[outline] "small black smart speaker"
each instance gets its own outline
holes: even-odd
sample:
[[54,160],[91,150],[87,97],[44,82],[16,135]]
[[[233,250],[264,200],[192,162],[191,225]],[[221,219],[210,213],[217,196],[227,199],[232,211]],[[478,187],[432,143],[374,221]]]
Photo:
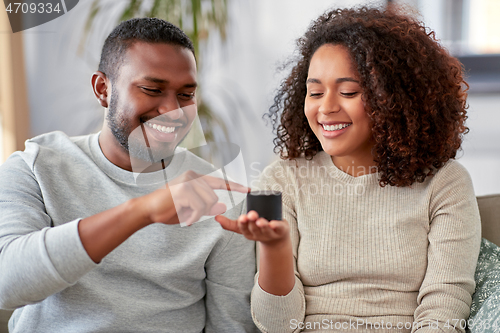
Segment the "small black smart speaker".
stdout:
[[282,193],[277,191],[253,191],[247,194],[247,213],[252,210],[254,210],[262,217],[269,221],[274,220],[282,220]]

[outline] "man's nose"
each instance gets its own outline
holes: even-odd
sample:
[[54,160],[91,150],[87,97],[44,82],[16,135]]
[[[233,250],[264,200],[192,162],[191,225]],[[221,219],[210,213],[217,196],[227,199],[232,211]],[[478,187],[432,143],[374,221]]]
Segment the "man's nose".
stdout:
[[[175,120],[179,119],[183,116],[184,112],[183,112],[182,108],[178,107],[177,109],[166,111],[160,111],[160,113],[161,115],[166,114],[167,117],[171,120]],[[167,109],[162,109],[165,110]]]
[[168,99],[163,102],[158,108],[158,112],[160,115],[167,114],[168,117],[173,120],[177,120],[183,116],[183,111],[180,106],[176,98],[175,99],[171,98]]

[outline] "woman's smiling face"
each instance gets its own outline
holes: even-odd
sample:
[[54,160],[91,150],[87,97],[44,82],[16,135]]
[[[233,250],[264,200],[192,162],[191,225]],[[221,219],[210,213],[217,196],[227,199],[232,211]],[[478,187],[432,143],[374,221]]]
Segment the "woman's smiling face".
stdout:
[[335,164],[335,158],[345,158],[355,164],[362,163],[371,157],[371,150],[373,145],[370,119],[365,110],[365,104],[362,98],[362,91],[359,80],[359,76],[351,60],[347,49],[341,45],[323,44],[313,55],[310,62],[307,81],[307,92],[305,100],[305,114],[312,130],[320,142],[324,151],[331,156]]

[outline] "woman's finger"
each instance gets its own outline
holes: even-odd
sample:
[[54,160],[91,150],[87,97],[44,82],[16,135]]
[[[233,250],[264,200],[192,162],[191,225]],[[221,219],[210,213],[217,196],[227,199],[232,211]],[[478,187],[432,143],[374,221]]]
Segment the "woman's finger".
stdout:
[[252,210],[247,213],[247,218],[252,221],[257,221],[255,220],[259,219],[259,214],[254,210]]
[[[263,230],[267,228],[265,225],[266,221],[266,220],[261,218],[256,221],[250,221],[248,224],[248,228],[251,233],[257,238],[260,239],[262,239],[263,235]],[[261,226],[262,224],[262,228]]]
[[216,217],[215,215],[215,220],[220,224],[223,229],[241,234],[240,228],[239,228],[237,220],[232,220],[222,215],[217,215]]

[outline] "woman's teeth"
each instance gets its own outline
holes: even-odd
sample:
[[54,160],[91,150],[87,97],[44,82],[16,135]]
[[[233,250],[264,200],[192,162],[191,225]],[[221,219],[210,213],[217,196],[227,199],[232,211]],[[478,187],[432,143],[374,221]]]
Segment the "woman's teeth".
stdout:
[[343,129],[351,125],[352,124],[342,124],[328,125],[322,124],[324,130],[329,131],[335,131]]
[[168,127],[155,124],[148,123],[146,122],[145,124],[150,127],[158,131],[165,133],[171,133],[175,131],[175,127]]

